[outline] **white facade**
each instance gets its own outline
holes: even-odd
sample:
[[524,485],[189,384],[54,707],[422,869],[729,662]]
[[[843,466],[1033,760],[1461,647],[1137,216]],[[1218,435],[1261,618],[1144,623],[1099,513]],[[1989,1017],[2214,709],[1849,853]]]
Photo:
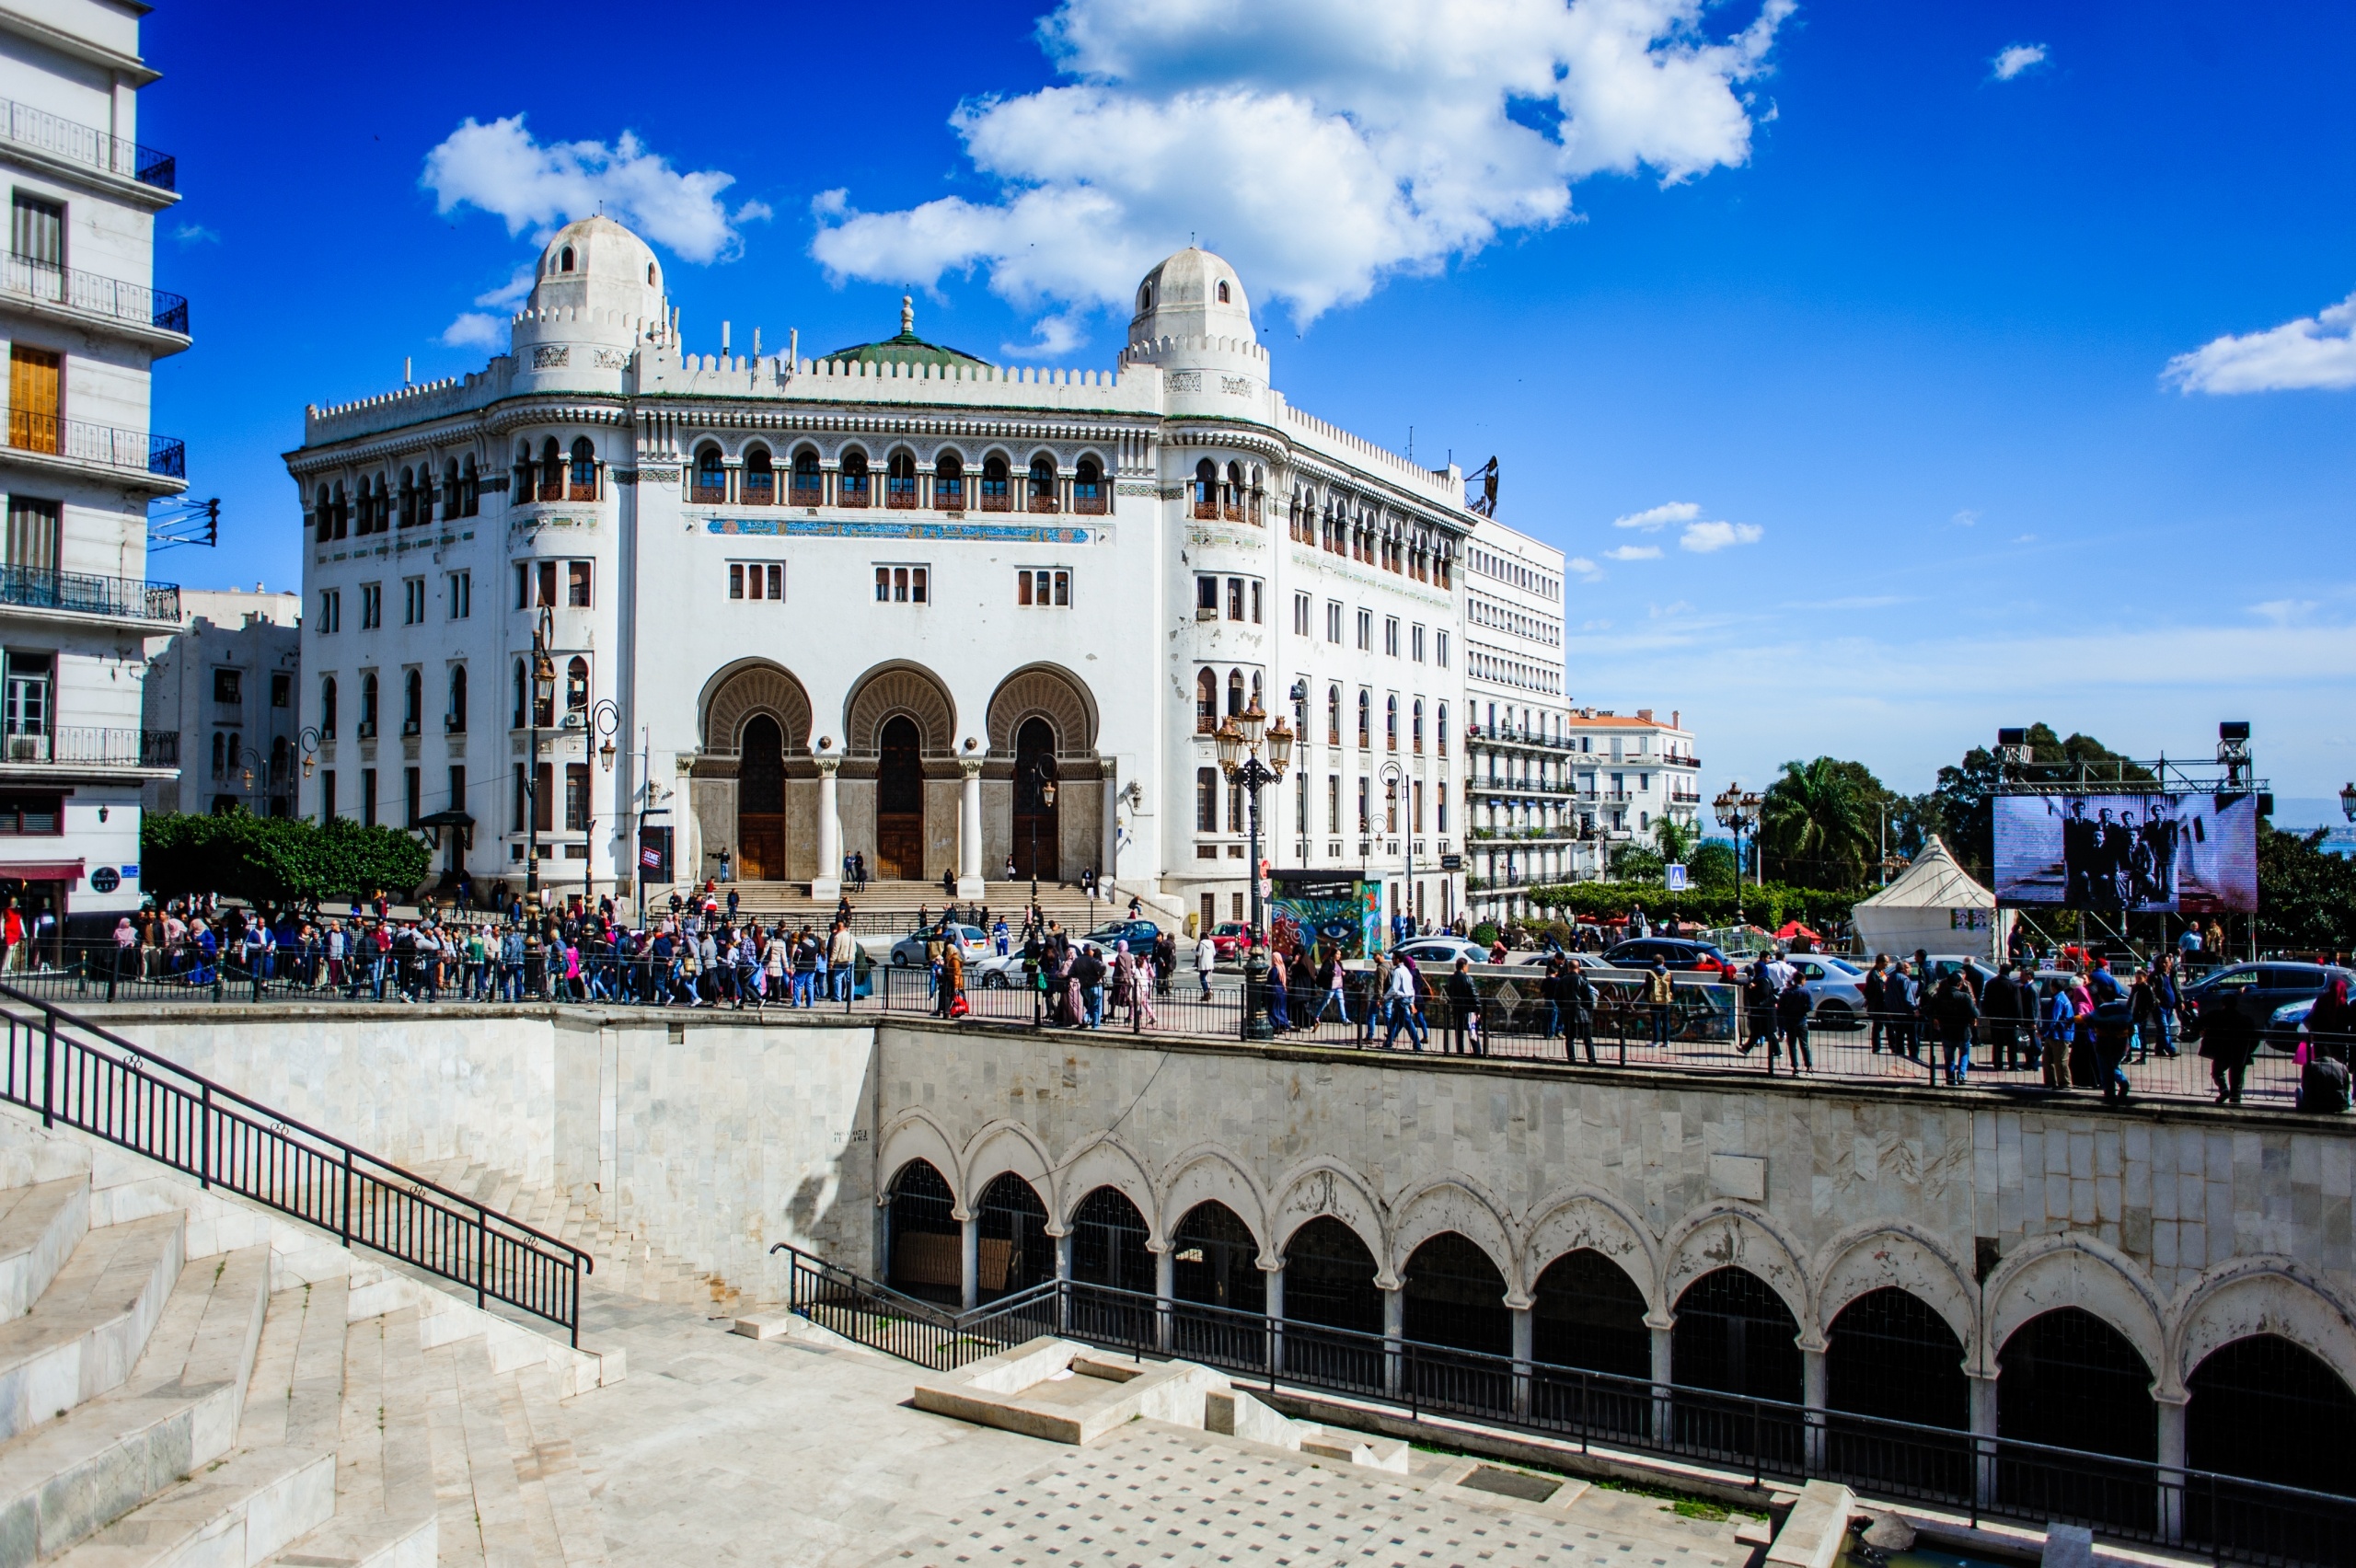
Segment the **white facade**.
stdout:
[[[473,824],[466,870],[521,889],[530,850],[525,783],[538,780],[540,881],[549,892],[632,890],[638,816],[672,832],[671,881],[714,872],[831,889],[849,852],[883,876],[954,882],[970,897],[1006,871],[1068,879],[1089,868],[1173,913],[1230,918],[1247,890],[1246,825],[1217,772],[1209,729],[1253,700],[1306,731],[1289,778],[1262,798],[1264,859],[1382,877],[1400,892],[1410,852],[1429,915],[1456,901],[1437,857],[1456,847],[1443,814],[1461,801],[1443,744],[1462,642],[1454,579],[1470,518],[1456,470],[1429,471],[1291,408],[1271,384],[1240,280],[1221,259],[1190,248],[1148,274],[1121,358],[1112,371],[1005,370],[918,339],[905,307],[900,336],[826,355],[686,352],[652,251],[602,217],[571,225],[549,242],[509,352],[477,375],[307,413],[305,444],[287,458],[306,511],[302,721],[321,733],[302,808],[395,822],[456,810]],[[545,605],[554,693],[537,713],[518,695]],[[1385,812],[1384,764],[1397,763],[1399,808]],[[541,772],[526,772],[537,718]]]
[[300,754],[296,700],[299,678],[301,596],[294,593],[267,593],[257,590],[181,590],[181,629],[171,636],[150,639],[143,702],[146,730],[178,735],[179,778],[155,780],[145,786],[146,810],[198,813],[237,809],[259,815],[293,816]]
[[1653,843],[1658,823],[1665,817],[1690,828],[1701,825],[1702,801],[1698,761],[1692,733],[1680,725],[1681,714],[1674,709],[1663,723],[1648,707],[1624,716],[1609,709],[1584,708],[1572,710],[1566,728],[1576,809],[1583,824],[1592,826],[1605,840]]
[[0,167],[11,186],[11,239],[0,270],[0,323],[10,358],[8,424],[0,466],[6,513],[0,550],[0,681],[5,683],[5,734],[0,734],[0,894],[58,910],[72,928],[102,929],[136,904],[142,787],[175,778],[170,738],[146,732],[142,717],[145,639],[178,624],[173,591],[145,583],[148,502],[185,490],[181,446],[149,433],[150,362],[189,346],[186,302],[152,287],[154,219],[177,201],[172,161],[136,144],[136,91],[157,77],[139,58],[138,19],[148,7],[99,0],[48,0],[34,12],[0,9]]
[[1467,867],[1477,887],[1467,895],[1475,917],[1529,914],[1528,888],[1600,875],[1600,843],[1576,811],[1569,765],[1575,745],[1566,728],[1571,712],[1565,696],[1565,554],[1488,517],[1478,518],[1468,543],[1461,579],[1463,595],[1466,787],[1470,809]]

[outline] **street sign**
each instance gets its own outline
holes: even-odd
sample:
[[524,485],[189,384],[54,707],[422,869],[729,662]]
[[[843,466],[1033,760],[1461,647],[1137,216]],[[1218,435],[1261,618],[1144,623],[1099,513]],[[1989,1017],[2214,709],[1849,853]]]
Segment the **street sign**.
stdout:
[[101,894],[113,893],[120,885],[120,876],[114,867],[101,866],[93,870],[90,874],[90,882],[94,891]]
[[1445,871],[1458,871],[1463,870],[1463,857],[1460,854],[1446,854],[1439,857],[1440,868]]
[[1669,892],[1682,892],[1688,889],[1687,866],[1681,863],[1671,863],[1664,867],[1665,886]]

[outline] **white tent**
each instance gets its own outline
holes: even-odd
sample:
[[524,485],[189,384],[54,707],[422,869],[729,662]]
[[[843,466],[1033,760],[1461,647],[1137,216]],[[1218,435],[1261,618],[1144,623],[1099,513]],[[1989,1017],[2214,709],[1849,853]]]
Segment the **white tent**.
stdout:
[[1911,957],[1918,949],[1933,954],[1972,955],[1995,960],[2002,956],[2012,914],[1999,911],[1994,894],[1968,875],[1935,835],[1899,878],[1853,907],[1853,918],[1863,953]]

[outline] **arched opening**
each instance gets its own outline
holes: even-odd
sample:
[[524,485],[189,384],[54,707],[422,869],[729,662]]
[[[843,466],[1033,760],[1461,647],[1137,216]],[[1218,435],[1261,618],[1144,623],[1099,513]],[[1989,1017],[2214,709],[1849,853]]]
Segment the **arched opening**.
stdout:
[[967,505],[962,457],[953,451],[940,453],[935,461],[934,500],[937,509],[953,513],[963,512]]
[[411,669],[405,673],[403,686],[402,732],[404,736],[415,737],[422,732],[422,682],[421,670]]
[[740,481],[740,500],[746,505],[769,505],[775,501],[775,476],[770,455],[767,448],[756,445],[745,455]]
[[1257,1265],[1258,1244],[1246,1224],[1224,1205],[1207,1201],[1191,1209],[1179,1224],[1173,1237],[1173,1296],[1177,1299],[1249,1314],[1265,1313],[1265,1279]]
[[1241,716],[1245,709],[1245,681],[1241,668],[1230,670],[1227,684],[1227,711],[1230,716]]
[[1224,280],[1218,282],[1216,293],[1218,303],[1223,305],[1230,303],[1230,284]]
[[454,665],[449,673],[445,732],[460,735],[466,732],[468,721],[468,676],[466,665]]
[[[1795,1318],[1781,1297],[1757,1275],[1737,1266],[1709,1272],[1689,1285],[1677,1303],[1672,1339],[1672,1379],[1680,1389],[1714,1391],[1798,1406],[1803,1399],[1803,1366]],[[1759,1416],[1755,1406],[1712,1400],[1703,1392],[1678,1397],[1676,1413],[1679,1440],[1706,1450],[1729,1454],[1761,1452],[1793,1461],[1799,1456],[1801,1430],[1796,1413]]]
[[1059,815],[1043,786],[1056,779],[1056,736],[1045,719],[1035,716],[1023,721],[1016,734],[1012,855],[1018,880],[1059,878]]
[[560,248],[558,269],[560,272],[569,273],[574,271],[575,258],[573,248],[569,245]]
[[1218,726],[1218,682],[1212,671],[1207,667],[1199,670],[1196,684],[1196,732],[1204,734],[1215,733]]
[[329,675],[322,677],[320,687],[320,721],[318,727],[321,740],[333,740],[337,732],[338,687],[335,676]]
[[538,498],[543,501],[562,500],[565,471],[564,457],[556,439],[551,436],[545,439],[542,447],[539,468]]
[[895,451],[887,460],[887,505],[892,508],[904,509],[915,508],[918,501],[918,478],[915,459],[907,451]]
[[589,438],[583,436],[575,438],[571,447],[568,500],[591,501],[596,499],[596,466],[594,445]]
[[1199,461],[1195,472],[1195,516],[1198,519],[1215,519],[1218,515],[1218,481],[1217,466],[1207,456]]
[[363,674],[359,730],[360,739],[370,740],[376,738],[380,691],[378,676],[373,672]]
[[566,670],[565,691],[568,725],[572,725],[576,717],[585,726],[590,698],[590,674],[588,663],[583,656],[576,655],[569,660]]
[[[1651,1332],[1646,1325],[1646,1305],[1641,1290],[1619,1265],[1593,1249],[1582,1249],[1553,1260],[1540,1275],[1533,1293],[1531,1354],[1538,1366],[1531,1388],[1532,1411],[1551,1420],[1642,1436],[1649,1431],[1651,1400],[1647,1384],[1651,1375]],[[1580,1374],[1599,1374],[1634,1380],[1626,1387]],[[1569,1374],[1552,1372],[1554,1367],[1578,1369]]]
[[784,771],[782,732],[775,718],[762,712],[747,720],[741,734],[737,780],[737,876],[747,881],[780,881],[785,877]]
[[400,527],[413,526],[418,522],[416,491],[411,469],[404,467],[399,477],[398,497]]
[[1047,1211],[1031,1185],[1022,1177],[1007,1171],[994,1180],[985,1191],[977,1212],[977,1297],[985,1302],[1036,1286],[1055,1277],[1055,1240],[1046,1234]]
[[726,489],[724,462],[720,449],[713,445],[705,445],[697,455],[690,500],[696,502],[711,503],[724,501]]
[[863,452],[854,449],[845,453],[841,458],[837,488],[837,504],[846,507],[866,507],[870,502],[870,477],[867,459]]
[[[2147,1461],[2156,1458],[2156,1415],[2148,1365],[2122,1332],[2082,1308],[2064,1307],[2038,1315],[2014,1331],[1998,1354],[1998,1435],[2004,1438]],[[2046,1510],[2042,1517],[2073,1518],[2147,1529],[2154,1523],[2154,1499],[2150,1486],[2123,1485],[2124,1475],[2104,1473],[2079,1461],[2062,1463],[2034,1454],[2007,1453],[1999,1460],[1998,1493],[2004,1503]]]
[[1476,1243],[1452,1230],[1431,1238],[1415,1250],[1403,1272],[1405,1335],[1409,1340],[1494,1355],[1510,1355],[1512,1347],[1511,1316],[1504,1305],[1505,1281],[1496,1265]]
[[1034,458],[1028,470],[1028,510],[1034,513],[1051,513],[1057,510],[1057,471],[1053,458],[1044,455]]
[[954,1204],[947,1182],[930,1162],[918,1159],[903,1168],[893,1182],[889,1205],[886,1283],[901,1292],[955,1307],[962,1301],[962,1227],[953,1216]]
[[879,731],[876,798],[877,869],[885,879],[923,880],[923,785],[919,732],[913,720],[902,713],[886,720]]
[[1117,1189],[1106,1186],[1094,1189],[1084,1198],[1075,1215],[1071,1233],[1071,1274],[1073,1280],[1146,1296],[1154,1294],[1155,1264],[1147,1245],[1149,1232],[1135,1205]]
[[[1961,1342],[1946,1320],[1920,1297],[1900,1287],[1884,1287],[1863,1295],[1841,1309],[1827,1337],[1827,1406],[1834,1412],[1961,1431],[1969,1428],[1969,1394]],[[1888,1444],[1877,1429],[1831,1420],[1830,1456],[1834,1471],[1877,1488],[1933,1489],[1940,1494],[1958,1495],[1971,1483],[1968,1454]]]
[[[2346,1457],[2356,1445],[2356,1396],[2331,1365],[2286,1338],[2263,1332],[2229,1343],[2207,1355],[2189,1378],[2186,1443],[2187,1463],[2195,1470],[2343,1495],[2356,1494]],[[2301,1519],[2291,1525],[2292,1539],[2284,1539],[2277,1514],[2271,1529],[2247,1528],[2229,1485],[2213,1499],[2203,1487],[2187,1494],[2187,1535],[2244,1549],[2246,1555],[2309,1562],[2345,1561],[2345,1520]]]
[[803,448],[796,453],[792,460],[791,501],[793,505],[816,506],[822,503],[824,490],[820,456],[814,449]]
[[[1284,1359],[1293,1375],[1333,1386],[1364,1388],[1382,1386],[1384,1352],[1377,1340],[1383,1329],[1383,1300],[1376,1283],[1379,1268],[1369,1247],[1347,1224],[1331,1216],[1319,1216],[1297,1229],[1286,1245],[1283,1280]],[[1347,1331],[1342,1333],[1319,1333],[1320,1329]]]
[[1073,490],[1074,511],[1080,513],[1100,514],[1107,511],[1101,463],[1093,456],[1083,456],[1077,462]]
[[1001,512],[1011,510],[1009,465],[1004,455],[994,454],[987,455],[983,464],[980,489],[982,510]]

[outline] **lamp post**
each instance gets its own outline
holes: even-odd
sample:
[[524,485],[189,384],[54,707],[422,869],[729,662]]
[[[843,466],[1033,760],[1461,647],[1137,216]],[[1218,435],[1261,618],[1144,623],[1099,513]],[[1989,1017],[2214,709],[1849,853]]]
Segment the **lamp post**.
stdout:
[[[612,738],[619,724],[618,707],[612,699],[600,699],[585,711],[583,721],[584,737],[602,735],[604,739],[597,751],[604,771],[610,775],[617,753]],[[594,905],[594,811],[590,809],[593,798],[585,800],[582,824],[584,841],[583,905],[584,915]]]
[[1386,786],[1386,802],[1397,802],[1406,819],[1406,831],[1402,838],[1405,847],[1401,899],[1403,912],[1414,908],[1413,856],[1414,822],[1412,799],[1409,793],[1412,786],[1404,768],[1395,758],[1383,763],[1377,773]]
[[1742,877],[1741,867],[1743,836],[1760,822],[1762,801],[1757,793],[1741,791],[1738,783],[1730,783],[1713,801],[1714,813],[1718,824],[1728,829],[1735,835],[1738,864],[1736,917],[1738,925],[1744,923],[1740,890]]
[[529,742],[526,779],[527,833],[525,869],[525,903],[537,912],[539,888],[538,819],[540,803],[539,767],[542,703],[553,705],[555,675],[549,645],[552,641],[552,608],[543,605],[533,633],[528,707]]
[[2339,796],[2344,817],[2351,823],[2356,823],[2356,782],[2350,782],[2344,785]]
[[[1241,715],[1230,717],[1215,734],[1219,767],[1230,782],[1243,788],[1249,801],[1250,931],[1245,967],[1245,997],[1242,1034],[1248,1039],[1269,1039],[1274,1035],[1261,1007],[1268,968],[1261,893],[1260,829],[1260,790],[1281,780],[1289,764],[1294,735],[1282,718],[1272,727],[1265,726],[1265,715],[1255,702]],[[1268,760],[1264,764],[1259,755],[1265,739]]]
[[[1040,806],[1046,810],[1053,810],[1057,788],[1046,757],[1034,757],[1030,767],[1030,778]],[[1038,915],[1037,851],[1037,833],[1039,811],[1030,812],[1030,886],[1031,917],[1035,920]]]

